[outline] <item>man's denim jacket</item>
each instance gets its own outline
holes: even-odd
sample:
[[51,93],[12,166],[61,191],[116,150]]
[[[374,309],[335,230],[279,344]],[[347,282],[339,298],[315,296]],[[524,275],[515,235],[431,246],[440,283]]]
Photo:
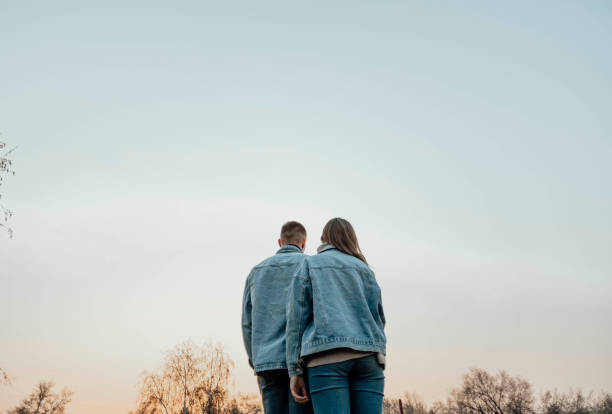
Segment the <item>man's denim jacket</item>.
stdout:
[[286,308],[288,291],[297,269],[306,257],[298,246],[289,244],[281,247],[276,254],[253,268],[247,279],[243,297],[242,326],[243,339],[251,367],[257,372],[276,369],[286,369],[285,348]]
[[329,245],[321,249],[317,255],[307,257],[298,270],[293,280],[287,304],[286,350],[287,364],[290,377],[303,373],[303,357],[319,352],[337,348],[349,348],[360,351],[370,351],[386,354],[386,337],[384,333],[385,318],[381,298],[381,292],[373,273],[364,262]]

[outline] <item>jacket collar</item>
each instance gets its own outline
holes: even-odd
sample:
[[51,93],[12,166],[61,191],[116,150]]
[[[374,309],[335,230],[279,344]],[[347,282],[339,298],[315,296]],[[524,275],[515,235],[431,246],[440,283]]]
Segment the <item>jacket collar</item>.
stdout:
[[287,245],[283,245],[276,253],[276,254],[283,253],[287,253],[298,252],[302,253],[302,251],[297,245],[291,244],[285,244]]
[[327,250],[336,249],[336,247],[330,244],[321,244],[317,249],[317,253],[321,253],[327,251]]

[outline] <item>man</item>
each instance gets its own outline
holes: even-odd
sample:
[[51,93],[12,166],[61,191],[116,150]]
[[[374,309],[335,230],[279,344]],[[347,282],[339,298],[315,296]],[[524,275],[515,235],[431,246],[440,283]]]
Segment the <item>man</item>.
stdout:
[[306,231],[303,225],[295,221],[289,221],[283,225],[278,243],[280,248],[275,255],[268,258],[253,268],[247,279],[244,293],[242,315],[242,332],[249,363],[258,377],[258,383],[262,396],[265,414],[308,414],[313,413],[311,403],[298,404],[291,395],[289,387],[290,380],[287,369],[285,343],[286,308],[288,291],[296,270],[306,256],[303,252],[306,244]]

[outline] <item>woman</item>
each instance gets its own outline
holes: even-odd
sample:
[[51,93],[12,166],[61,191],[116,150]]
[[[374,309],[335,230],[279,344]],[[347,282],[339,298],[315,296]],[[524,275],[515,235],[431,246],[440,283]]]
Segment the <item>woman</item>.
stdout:
[[307,380],[315,414],[381,414],[384,384],[383,370],[386,339],[384,332],[385,321],[379,287],[361,251],[352,224],[341,218],[334,218],[326,224],[321,237],[322,244],[317,254],[306,259],[295,275],[288,299],[286,337],[287,363],[291,380],[291,391],[296,401],[302,403],[309,400],[306,385]]

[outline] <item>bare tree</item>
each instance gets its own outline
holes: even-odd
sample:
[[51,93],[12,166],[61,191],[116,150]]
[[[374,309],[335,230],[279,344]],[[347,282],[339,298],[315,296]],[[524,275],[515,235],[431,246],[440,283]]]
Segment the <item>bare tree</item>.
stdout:
[[[12,162],[9,156],[15,149],[15,147],[10,150],[6,151],[6,145],[4,142],[0,142],[0,186],[2,186],[4,177],[2,176],[9,175],[14,175],[15,173],[12,167]],[[10,238],[13,236],[13,230],[8,226],[7,222],[12,216],[12,211],[2,205],[1,201],[2,197],[2,193],[0,191],[0,227],[4,228],[8,233]]]
[[200,354],[202,350],[197,348],[192,342],[187,341],[177,346],[172,352],[167,355],[164,371],[167,378],[169,378],[171,383],[175,384],[176,389],[174,393],[176,398],[182,398],[182,413],[193,412],[193,407],[196,402],[196,389],[198,386],[198,379],[201,362]]
[[202,349],[201,356],[202,368],[199,372],[197,394],[197,399],[202,414],[216,414],[221,412],[220,409],[227,398],[228,393],[227,389],[231,376],[231,370],[233,363],[220,345],[214,345],[210,344]]
[[595,411],[601,414],[612,414],[612,393],[602,393],[600,397],[596,402],[594,407]]
[[592,392],[585,394],[581,389],[571,389],[566,393],[556,391],[547,391],[540,396],[539,414],[584,414],[589,413],[612,414],[612,394],[608,393],[604,393],[597,399]]
[[153,373],[145,375],[140,393],[140,402],[137,412],[144,414],[154,414],[162,412],[166,414],[171,414],[171,404],[173,387],[169,378],[163,375]]
[[506,372],[501,371],[496,375],[492,375],[481,369],[472,368],[464,377],[462,387],[452,390],[450,396],[445,404],[439,403],[435,405],[436,413],[445,414],[529,414],[534,413],[534,399],[531,385],[525,380],[519,377],[510,377]]
[[66,406],[71,402],[72,392],[65,388],[58,394],[52,391],[54,384],[49,381],[42,381],[37,385],[32,393],[22,401],[20,405],[8,411],[8,414],[64,414]]
[[231,370],[233,363],[220,345],[206,344],[200,347],[189,340],[176,347],[167,354],[163,365],[158,373],[145,373],[142,383],[137,413],[146,414],[220,414],[227,410],[228,402],[228,393],[227,389],[231,375]]

